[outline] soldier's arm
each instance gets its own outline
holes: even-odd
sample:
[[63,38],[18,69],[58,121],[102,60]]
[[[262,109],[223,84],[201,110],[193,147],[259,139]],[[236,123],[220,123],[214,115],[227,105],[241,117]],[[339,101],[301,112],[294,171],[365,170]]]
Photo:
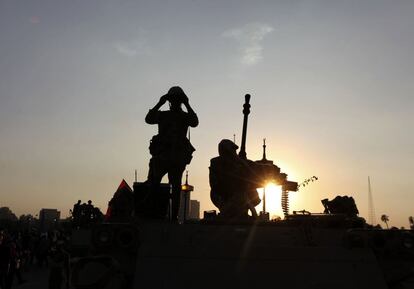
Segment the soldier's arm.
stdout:
[[209,174],[209,183],[212,190],[216,190],[218,181],[217,178],[217,174],[215,169],[214,162],[213,160],[210,161]]
[[198,118],[196,114],[190,105],[189,104],[188,99],[187,97],[183,103],[187,110],[188,114],[188,122],[189,126],[193,127],[197,127],[199,123],[199,122]]
[[145,118],[146,123],[151,124],[156,124],[158,123],[159,109],[160,109],[162,105],[164,105],[167,100],[167,95],[163,95],[160,99],[158,103],[151,109],[150,109]]
[[211,200],[215,206],[220,207],[221,207],[222,201],[222,197],[223,197],[220,190],[219,177],[217,170],[217,165],[216,158],[214,158],[210,160],[209,174],[209,182],[211,190],[210,192],[210,196]]

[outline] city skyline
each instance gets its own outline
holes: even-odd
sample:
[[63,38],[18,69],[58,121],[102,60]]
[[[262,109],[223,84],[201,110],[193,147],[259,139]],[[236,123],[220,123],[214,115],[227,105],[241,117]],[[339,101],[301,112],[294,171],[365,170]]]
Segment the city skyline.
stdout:
[[44,207],[57,208],[65,217],[76,200],[92,200],[103,212],[122,178],[132,185],[136,168],[139,182],[146,179],[150,156],[148,147],[151,137],[157,133],[157,127],[145,124],[145,114],[171,86],[178,85],[183,88],[200,120],[200,126],[191,130],[191,140],[196,150],[188,167],[190,183],[195,187],[193,197],[201,202],[200,211],[216,209],[211,202],[208,179],[209,160],[218,155],[217,146],[221,139],[234,139],[240,143],[244,94],[252,94],[247,141],[247,158],[254,160],[262,159],[262,138],[267,139],[267,157],[288,174],[290,180],[300,182],[315,175],[319,180],[293,194],[290,209],[323,212],[322,199],[347,194],[355,198],[361,216],[368,220],[368,179],[370,175],[377,222],[382,213],[390,216],[390,225],[408,227],[408,217],[413,215],[414,181],[411,175],[414,165],[414,88],[412,80],[414,73],[413,3],[404,1],[329,1],[257,1],[208,1],[50,1],[24,2],[7,0],[0,3],[0,197],[0,206],[9,206],[16,215],[39,212]]

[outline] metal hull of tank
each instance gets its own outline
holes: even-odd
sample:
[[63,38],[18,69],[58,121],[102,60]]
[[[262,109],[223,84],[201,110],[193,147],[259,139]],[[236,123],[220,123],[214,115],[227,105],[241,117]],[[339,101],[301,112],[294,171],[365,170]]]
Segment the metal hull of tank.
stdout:
[[206,224],[198,223],[181,225],[161,222],[143,222],[139,224],[140,236],[140,244],[138,252],[134,288],[192,288],[241,288],[313,288],[317,289],[330,288],[387,288],[381,269],[371,248],[347,248],[344,244],[345,229],[321,228],[312,228],[301,226],[282,226],[269,223],[255,224]]

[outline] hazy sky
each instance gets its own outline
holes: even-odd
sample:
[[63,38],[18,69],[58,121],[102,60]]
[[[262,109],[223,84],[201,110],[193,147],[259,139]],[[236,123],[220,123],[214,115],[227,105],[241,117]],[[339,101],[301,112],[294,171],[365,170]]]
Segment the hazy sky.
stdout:
[[17,214],[38,212],[41,207],[59,208],[65,216],[74,202],[91,199],[105,211],[107,203],[123,177],[132,185],[135,168],[141,181],[146,179],[149,158],[148,145],[157,128],[144,123],[145,114],[172,85],[180,85],[190,98],[190,103],[200,118],[200,125],[191,131],[192,141],[197,150],[189,167],[191,184],[195,186],[194,198],[200,200],[202,210],[214,208],[209,199],[208,168],[210,158],[217,156],[217,144],[222,138],[241,137],[243,95],[252,94],[247,147],[248,158],[261,159],[261,139],[267,138],[268,155],[291,179],[299,182],[316,174],[320,180],[294,194],[291,210],[323,211],[320,199],[346,194],[354,196],[362,216],[367,217],[367,177],[371,176],[377,220],[384,213],[390,216],[390,225],[408,226],[408,216],[414,215],[414,96],[414,1],[190,1],[42,0],[34,1],[0,0],[0,206],[9,206]]

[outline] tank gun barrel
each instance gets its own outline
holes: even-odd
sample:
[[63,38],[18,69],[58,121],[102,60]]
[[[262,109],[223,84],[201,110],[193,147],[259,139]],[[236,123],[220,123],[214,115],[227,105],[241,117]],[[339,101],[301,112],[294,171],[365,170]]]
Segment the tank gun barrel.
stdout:
[[244,117],[243,122],[242,134],[241,145],[239,153],[239,157],[240,157],[243,159],[247,159],[246,152],[246,144],[247,130],[248,120],[248,116],[250,112],[250,98],[251,98],[250,94],[246,94],[245,97],[245,102],[243,106],[243,113]]
[[[251,109],[250,101],[251,95],[246,93],[245,98],[245,102],[243,106],[243,115],[244,115],[240,150],[239,153],[239,157],[247,161],[251,169],[254,173],[254,176],[252,178],[253,183],[256,183],[257,187],[265,187],[268,182],[273,182],[282,187],[282,207],[286,216],[288,213],[288,191],[298,191],[298,183],[287,180],[287,174],[282,173],[279,167],[273,164],[273,161],[267,160],[266,157],[266,145],[264,139],[263,150],[263,159],[255,162],[251,161],[247,159],[246,148],[248,117],[250,113],[250,107]],[[253,212],[254,208],[250,208]]]

